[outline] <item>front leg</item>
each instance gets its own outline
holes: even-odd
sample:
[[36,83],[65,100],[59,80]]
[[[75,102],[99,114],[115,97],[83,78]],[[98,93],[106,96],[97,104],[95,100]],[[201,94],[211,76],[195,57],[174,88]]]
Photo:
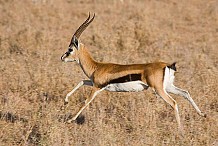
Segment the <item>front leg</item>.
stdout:
[[68,100],[71,95],[78,89],[82,86],[85,85],[89,86],[93,86],[93,82],[92,84],[91,80],[82,80],[82,81],[78,83],[76,87],[70,92],[66,95],[64,102],[64,105],[68,104]]
[[91,103],[98,94],[104,90],[105,90],[105,87],[100,89],[94,88],[91,95],[87,100],[85,104],[77,113],[73,118],[67,121],[67,123],[71,123],[73,121],[77,119],[77,118],[84,109]]

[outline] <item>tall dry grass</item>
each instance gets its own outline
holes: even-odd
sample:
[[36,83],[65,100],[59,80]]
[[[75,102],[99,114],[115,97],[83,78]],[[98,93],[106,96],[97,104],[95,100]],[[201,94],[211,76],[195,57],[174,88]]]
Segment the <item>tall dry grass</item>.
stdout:
[[[116,1],[96,0],[78,0],[74,1],[68,0],[24,0],[20,1],[10,0],[0,0],[0,123],[0,145],[104,145],[197,145],[218,145],[218,99],[218,60],[217,56],[218,40],[218,2],[213,0],[205,1],[193,0],[189,1],[163,0],[158,1],[140,0],[135,1],[131,0]],[[81,37],[81,41],[88,46],[91,53],[96,60],[126,64],[158,61],[177,62],[179,71],[176,75],[176,85],[190,91],[193,98],[199,106],[201,110],[207,113],[207,118],[200,117],[188,102],[181,97],[172,95],[178,101],[181,118],[185,131],[184,139],[178,136],[177,125],[172,109],[163,100],[158,98],[150,91],[136,93],[113,93],[105,92],[99,95],[89,107],[82,113],[81,120],[68,125],[64,121],[76,113],[90,93],[91,87],[83,87],[71,97],[69,106],[64,110],[60,110],[65,96],[80,80],[86,78],[81,69],[73,63],[61,63],[60,56],[65,52],[73,33],[86,17],[89,11],[96,13],[96,19]]]

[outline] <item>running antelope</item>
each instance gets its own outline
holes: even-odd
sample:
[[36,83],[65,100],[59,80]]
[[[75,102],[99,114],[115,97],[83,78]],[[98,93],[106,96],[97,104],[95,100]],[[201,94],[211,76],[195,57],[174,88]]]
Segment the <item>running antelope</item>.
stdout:
[[65,106],[68,102],[68,98],[79,88],[84,85],[92,86],[93,90],[91,96],[87,98],[85,104],[72,119],[68,120],[68,124],[69,123],[76,119],[80,114],[94,99],[99,93],[105,90],[115,92],[137,92],[141,91],[146,90],[150,87],[155,93],[166,101],[174,110],[179,129],[182,130],[178,109],[177,102],[167,93],[171,93],[183,96],[184,98],[188,100],[195,109],[200,116],[206,116],[204,113],[203,114],[190,96],[188,92],[173,85],[176,69],[175,63],[170,64],[163,62],[157,62],[145,64],[133,64],[125,65],[110,63],[106,63],[98,62],[93,59],[85,45],[80,42],[79,38],[81,34],[89,25],[94,19],[95,15],[90,19],[90,13],[88,17],[84,22],[76,31],[72,37],[71,41],[68,48],[67,52],[62,55],[61,60],[65,62],[72,62],[76,61],[80,66],[84,73],[90,80],[82,80],[72,91],[68,93],[65,99]]

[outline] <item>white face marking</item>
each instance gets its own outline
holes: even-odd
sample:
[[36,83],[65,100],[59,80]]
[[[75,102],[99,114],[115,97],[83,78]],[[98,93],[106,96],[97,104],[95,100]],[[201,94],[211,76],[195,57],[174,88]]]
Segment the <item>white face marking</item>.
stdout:
[[68,51],[66,51],[70,54],[68,55],[66,55],[66,52],[64,58],[65,56],[64,61],[65,62],[72,62],[77,61],[75,62],[79,63],[79,61],[80,60],[76,59],[69,58],[69,56],[70,55],[74,55],[75,51],[74,49],[76,49],[74,48],[72,49],[68,49]]
[[105,90],[111,91],[114,92],[138,92],[148,88],[148,84],[147,86],[144,82],[140,81],[130,81],[132,82],[118,83],[110,84],[106,86]]
[[174,70],[167,67],[166,66],[164,74],[164,78],[163,85],[164,89],[167,89],[168,87],[168,89],[172,87],[174,80],[175,76],[174,75],[175,71]]
[[74,51],[74,49],[69,53],[72,55],[73,55]]
[[69,58],[65,58],[64,61],[65,62],[74,62],[74,60]]

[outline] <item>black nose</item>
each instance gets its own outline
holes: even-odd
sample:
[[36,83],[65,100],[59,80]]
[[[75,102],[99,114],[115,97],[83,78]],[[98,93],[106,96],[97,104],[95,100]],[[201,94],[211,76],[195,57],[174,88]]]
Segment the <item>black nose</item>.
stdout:
[[64,61],[65,56],[66,58],[66,53],[61,56],[61,60]]
[[63,56],[61,56],[61,61],[63,61]]
[[64,59],[70,55],[70,52],[68,50],[66,53],[61,56],[61,60],[64,61]]

